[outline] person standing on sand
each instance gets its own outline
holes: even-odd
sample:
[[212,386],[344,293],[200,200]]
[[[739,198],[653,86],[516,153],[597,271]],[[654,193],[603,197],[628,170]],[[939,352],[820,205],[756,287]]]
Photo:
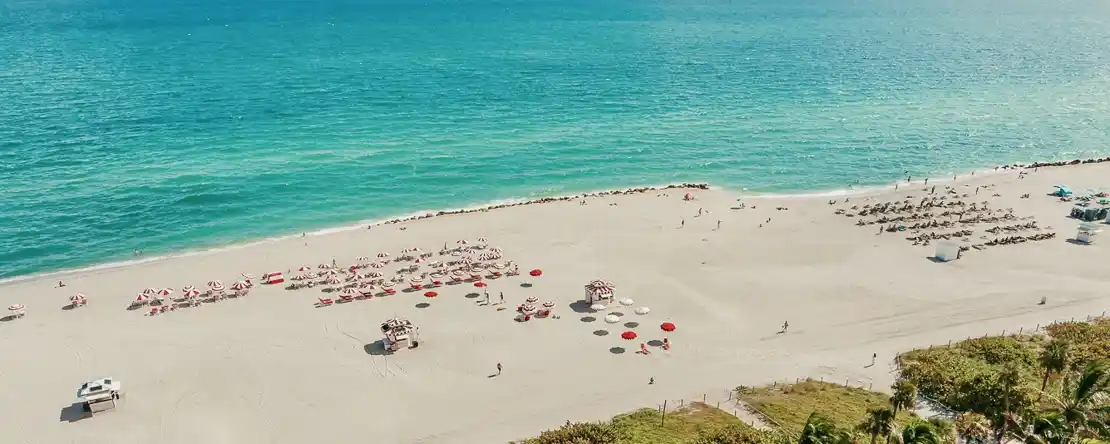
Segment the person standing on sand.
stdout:
[[788,321],[785,321],[782,327],[782,333],[784,333],[788,331],[789,325]]
[[502,292],[500,292],[500,303],[503,304],[504,302],[504,293]]
[[686,220],[682,219],[680,224],[680,228],[684,228],[685,221]]
[[718,220],[717,223],[717,230],[719,230],[721,225],[721,220]]
[[498,362],[496,366],[498,377],[501,373],[502,371],[502,364]]
[[873,366],[876,364],[877,354],[878,353],[873,353],[872,361],[871,366]]

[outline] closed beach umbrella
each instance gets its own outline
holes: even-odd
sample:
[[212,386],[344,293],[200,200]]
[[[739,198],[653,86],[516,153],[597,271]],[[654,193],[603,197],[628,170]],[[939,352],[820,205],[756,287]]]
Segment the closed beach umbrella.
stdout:
[[534,297],[529,297],[526,299],[526,303],[536,303],[538,300],[538,298],[533,296]]
[[607,308],[605,305],[599,304],[594,304],[590,306],[590,309],[595,312],[602,311],[603,311]]
[[425,293],[424,292],[424,296],[430,298],[438,296],[438,293],[434,291],[429,291]]
[[670,322],[663,322],[660,327],[662,331],[668,332],[672,332],[676,330],[676,325]]
[[619,323],[620,319],[618,316],[614,315],[608,315],[604,317],[604,322],[611,324]]
[[634,304],[634,301],[630,298],[624,298],[619,301],[620,304],[624,306],[630,306]]
[[634,310],[635,313],[639,315],[645,315],[649,313],[651,308],[647,307],[639,307]]
[[474,285],[475,287],[482,288],[487,286],[488,285],[484,282],[478,281],[480,282],[475,282]]
[[638,335],[633,331],[626,331],[621,334],[621,338],[627,340],[632,340],[636,339]]
[[534,269],[529,272],[530,277],[531,276],[534,277],[538,277],[542,275],[542,270],[538,269]]

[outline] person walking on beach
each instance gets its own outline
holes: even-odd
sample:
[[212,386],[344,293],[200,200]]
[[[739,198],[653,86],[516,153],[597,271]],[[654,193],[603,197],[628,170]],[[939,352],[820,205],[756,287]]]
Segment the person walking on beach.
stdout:
[[654,383],[654,377],[650,377],[649,380],[649,385],[653,385]]
[[871,366],[873,366],[876,364],[877,354],[878,353],[873,353],[872,361]]
[[500,303],[503,304],[504,302],[504,293],[502,292],[500,292]]
[[717,221],[717,225],[716,229],[719,230],[721,225],[721,220],[719,220]]
[[684,228],[685,221],[686,220],[682,219],[680,224],[680,228]]
[[789,325],[788,321],[785,321],[782,327],[782,331],[780,332],[784,333],[788,331]]
[[498,377],[501,373],[502,371],[502,364],[498,362],[496,366]]

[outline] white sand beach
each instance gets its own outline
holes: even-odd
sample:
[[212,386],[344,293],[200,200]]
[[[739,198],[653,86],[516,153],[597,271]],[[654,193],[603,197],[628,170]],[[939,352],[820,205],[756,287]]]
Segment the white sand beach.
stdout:
[[[628,410],[746,385],[807,376],[885,387],[892,381],[891,359],[902,350],[979,335],[1033,328],[1055,320],[1099,314],[1109,308],[1110,235],[1092,245],[1071,244],[1078,222],[1067,217],[1072,205],[1046,195],[1059,182],[1077,191],[1110,186],[1110,163],[1040,169],[1019,180],[1018,171],[979,175],[956,183],[956,194],[944,194],[947,183],[936,183],[937,195],[1014,211],[1014,221],[969,226],[968,245],[987,242],[985,228],[1036,221],[1041,228],[1016,234],[1059,233],[1054,239],[969,250],[956,262],[934,263],[934,246],[911,245],[911,231],[877,234],[879,225],[861,225],[834,210],[908,199],[916,205],[926,194],[921,183],[851,197],[742,198],[723,191],[690,191],[696,200],[685,202],[679,189],[522,206],[279,241],[111,269],[17,281],[0,286],[0,305],[25,304],[26,316],[0,323],[0,374],[7,383],[0,404],[6,443],[138,444],[360,442],[389,443],[492,443],[527,437],[570,420],[598,420]],[[425,298],[420,291],[316,308],[317,297],[335,297],[319,290],[259,285],[250,295],[151,316],[127,306],[143,288],[198,286],[217,278],[229,285],[243,273],[260,274],[326,263],[353,264],[356,257],[417,247],[435,253],[446,243],[485,237],[523,270],[521,276],[486,280],[495,303],[504,291],[506,304],[482,306],[471,283],[437,287],[438,297]],[[81,382],[108,375],[123,382],[124,398],[118,409],[80,420],[70,405]],[[617,325],[602,322],[603,313],[582,312],[583,285],[596,278],[614,282],[618,298],[634,298]],[[410,319],[421,328],[420,348],[381,354],[379,323],[394,316]],[[530,296],[556,303],[559,318],[514,322],[514,308]],[[635,354],[640,345],[667,336],[672,349],[651,346],[651,355]],[[88,296],[88,306],[62,310],[78,291]],[[675,322],[676,332],[660,332],[661,322]],[[625,330],[638,332],[635,341],[619,338]],[[651,307],[647,316],[632,313],[640,306]],[[526,275],[533,267],[544,270],[539,278]],[[388,276],[402,264],[391,264],[382,270]],[[951,232],[963,226],[922,231]],[[876,352],[880,364],[867,367]],[[788,333],[776,333],[789,320]]]

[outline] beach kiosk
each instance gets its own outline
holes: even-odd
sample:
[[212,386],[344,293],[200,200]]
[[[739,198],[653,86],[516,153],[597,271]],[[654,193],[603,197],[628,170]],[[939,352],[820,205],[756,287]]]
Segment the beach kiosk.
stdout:
[[1101,230],[1100,224],[1096,222],[1083,222],[1079,224],[1076,241],[1086,244],[1091,244],[1094,242],[1094,238]]
[[585,285],[585,300],[587,304],[606,304],[610,301],[615,300],[614,286],[611,282],[599,280],[594,280]]
[[958,242],[947,240],[942,240],[936,243],[936,251],[934,257],[937,261],[946,262],[958,259],[960,256],[960,248]]
[[109,410],[115,409],[120,398],[121,394],[121,384],[118,380],[109,377],[93,380],[82,384],[78,391],[77,398],[77,402],[83,407],[83,411],[93,414]]
[[407,348],[417,348],[419,345],[419,328],[412,324],[410,321],[398,318],[385,320],[381,325],[381,330],[384,336],[382,342],[385,350],[392,352]]

